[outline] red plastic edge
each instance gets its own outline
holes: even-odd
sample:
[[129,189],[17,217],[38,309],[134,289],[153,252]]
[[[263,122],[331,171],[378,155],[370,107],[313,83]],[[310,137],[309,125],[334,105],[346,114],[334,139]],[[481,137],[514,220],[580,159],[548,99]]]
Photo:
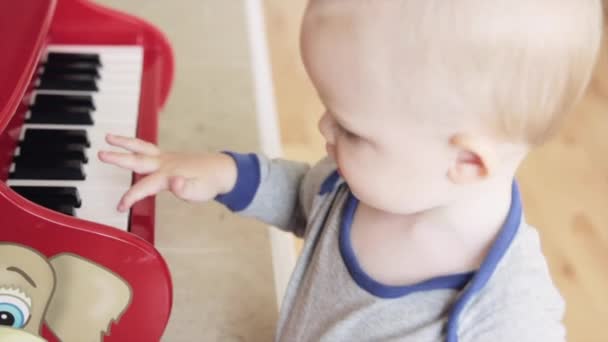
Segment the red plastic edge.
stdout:
[[[23,0],[19,1],[0,1],[0,51],[2,51],[2,59],[6,63],[0,63],[0,77],[2,77],[0,84],[0,132],[5,128],[19,104],[36,66],[51,24],[56,3],[55,0],[38,1],[34,0]],[[14,15],[23,12],[29,15]]]
[[[23,0],[21,1],[0,1],[0,50],[3,54],[0,58],[0,132],[5,131],[9,125],[14,114],[18,108],[43,50],[45,41],[51,24],[56,5],[56,0]],[[14,137],[10,136],[0,137],[0,179],[5,179],[8,172],[8,165],[10,164],[15,146]],[[28,13],[27,17],[14,14],[16,13]],[[10,133],[14,134],[14,130]]]

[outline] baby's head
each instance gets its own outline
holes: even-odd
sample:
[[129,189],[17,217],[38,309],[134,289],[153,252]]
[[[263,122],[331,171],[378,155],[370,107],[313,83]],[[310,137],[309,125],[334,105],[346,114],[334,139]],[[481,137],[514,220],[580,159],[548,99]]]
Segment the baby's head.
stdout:
[[396,213],[410,213],[447,204],[477,186],[512,179],[519,164],[530,148],[546,140],[554,130],[561,117],[571,109],[584,92],[591,75],[599,47],[602,27],[600,0],[311,0],[303,21],[301,45],[305,67],[327,110],[320,122],[320,129],[328,144],[328,152],[336,161],[341,173],[357,197],[371,206]]

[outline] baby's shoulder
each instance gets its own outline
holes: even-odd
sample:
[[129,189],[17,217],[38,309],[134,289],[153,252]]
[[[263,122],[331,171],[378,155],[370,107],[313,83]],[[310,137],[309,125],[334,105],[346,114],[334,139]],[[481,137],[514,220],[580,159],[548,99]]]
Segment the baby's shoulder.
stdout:
[[496,276],[494,282],[501,283],[509,279],[512,281],[526,281],[535,280],[540,283],[549,283],[553,285],[545,256],[543,253],[540,239],[537,229],[524,222],[520,225],[518,233],[515,236],[512,244],[505,254],[503,258],[496,268]]
[[478,303],[485,306],[506,307],[513,305],[525,304],[531,308],[535,305],[542,307],[552,307],[556,309],[564,308],[564,301],[551,276],[549,267],[542,250],[539,235],[535,228],[524,223],[520,227],[510,247],[497,266],[485,287],[480,293]]
[[485,286],[479,291],[474,299],[470,301],[471,305],[463,312],[460,322],[460,334],[463,341],[565,341],[565,329],[563,323],[565,303],[557,288],[552,281],[546,261],[541,249],[538,233],[533,227],[522,225],[511,246],[498,265]]

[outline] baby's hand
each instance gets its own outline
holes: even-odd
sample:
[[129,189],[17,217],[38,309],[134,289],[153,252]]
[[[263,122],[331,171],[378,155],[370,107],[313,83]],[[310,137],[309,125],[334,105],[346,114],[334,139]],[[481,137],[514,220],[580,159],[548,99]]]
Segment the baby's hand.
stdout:
[[110,145],[120,147],[130,152],[99,151],[98,157],[101,161],[121,167],[137,173],[148,175],[134,185],[122,196],[117,209],[122,212],[126,211],[136,202],[146,197],[168,189],[178,198],[188,201],[206,201],[212,199],[219,194],[229,192],[236,182],[237,172],[236,165],[231,157],[222,153],[212,153],[193,155],[163,152],[155,145],[139,139],[107,134],[106,140]]

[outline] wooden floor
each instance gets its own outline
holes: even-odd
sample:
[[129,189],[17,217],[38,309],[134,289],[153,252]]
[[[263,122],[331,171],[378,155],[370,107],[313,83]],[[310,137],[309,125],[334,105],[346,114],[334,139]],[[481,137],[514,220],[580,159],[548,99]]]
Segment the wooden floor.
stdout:
[[[531,154],[522,167],[518,176],[522,191],[527,220],[539,229],[545,253],[555,280],[566,300],[568,306],[566,320],[570,342],[608,342],[608,86],[608,55],[604,49],[593,83],[583,101],[555,139]],[[298,50],[298,39],[300,18],[303,12],[305,0],[265,0],[265,11],[281,128],[284,152],[287,157],[314,162],[324,154],[323,140],[315,127],[321,112],[321,107],[302,67]]]

